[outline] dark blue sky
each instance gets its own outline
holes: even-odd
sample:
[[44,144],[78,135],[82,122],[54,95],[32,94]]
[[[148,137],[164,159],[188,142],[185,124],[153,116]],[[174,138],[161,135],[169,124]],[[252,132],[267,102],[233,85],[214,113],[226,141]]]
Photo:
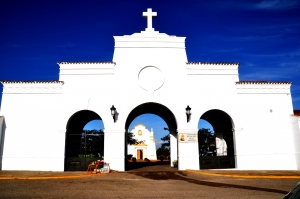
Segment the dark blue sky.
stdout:
[[239,74],[242,80],[293,81],[292,93],[294,109],[300,109],[300,0],[264,0],[254,1],[243,0],[237,1],[215,0],[206,1],[196,0],[135,0],[122,1],[110,0],[74,0],[70,1],[42,0],[0,0],[0,80],[58,80],[59,67],[56,63],[62,61],[112,61],[114,43],[113,36],[129,35],[144,30],[146,26],[146,19],[142,17],[142,12],[150,8],[159,14],[153,21],[153,27],[160,32],[172,35],[187,37],[186,42],[186,50],[189,61],[213,62],[240,62]]

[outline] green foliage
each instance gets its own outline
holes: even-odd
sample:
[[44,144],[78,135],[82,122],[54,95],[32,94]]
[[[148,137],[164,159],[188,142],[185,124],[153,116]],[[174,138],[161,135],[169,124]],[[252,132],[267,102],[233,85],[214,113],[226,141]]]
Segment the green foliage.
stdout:
[[132,154],[128,154],[127,157],[128,161],[129,160],[134,156]]
[[135,137],[135,135],[131,132],[127,132],[127,141],[128,145],[132,145],[144,143],[144,140],[140,141],[139,141],[133,137]]
[[92,158],[96,156],[93,154],[79,154],[78,157],[81,158]]
[[136,157],[132,157],[132,162],[136,162]]
[[160,161],[162,161],[166,158],[162,155],[160,156],[159,157]]
[[168,157],[170,154],[170,150],[164,146],[163,145],[159,148],[158,148],[156,152],[158,158],[160,156]]
[[80,143],[80,153],[79,153],[82,157],[86,156],[85,157],[93,158],[92,157],[98,156],[98,154],[103,156],[104,152],[104,132],[101,130],[97,130],[93,129],[95,130],[83,130],[81,134]]
[[166,143],[162,143],[162,146],[166,147],[170,147],[170,134],[169,134],[165,136],[160,139]]
[[215,137],[214,132],[209,129],[201,128],[203,129],[199,129],[198,134],[198,138],[199,150],[202,151],[211,150],[209,149],[215,147]]
[[178,164],[178,160],[173,160],[172,164],[173,162],[173,165]]

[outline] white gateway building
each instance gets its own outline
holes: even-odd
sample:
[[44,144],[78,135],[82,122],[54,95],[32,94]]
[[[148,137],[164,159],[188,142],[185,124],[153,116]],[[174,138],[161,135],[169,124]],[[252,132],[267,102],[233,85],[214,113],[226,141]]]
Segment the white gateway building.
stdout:
[[[300,170],[300,146],[299,117],[294,115],[290,89],[292,82],[240,81],[238,71],[240,63],[189,62],[185,51],[185,37],[171,36],[154,30],[151,19],[158,14],[150,9],[142,14],[147,17],[148,25],[144,31],[130,35],[114,36],[115,44],[113,60],[108,62],[59,62],[59,81],[1,81],[3,88],[0,123],[1,127],[0,164],[2,170],[44,170],[49,171],[84,170],[89,161],[96,157],[99,152],[95,148],[94,155],[80,154],[81,131],[87,122],[96,119],[102,120],[104,125],[104,146],[102,146],[105,161],[110,163],[112,169],[121,171],[125,170],[126,149],[127,145],[126,136],[130,123],[141,114],[149,113],[158,115],[167,123],[170,134],[171,161],[178,160],[178,170],[192,169],[197,170],[204,168],[232,168],[248,170],[262,169],[283,170]],[[219,156],[199,156],[198,135],[198,119],[204,119],[211,124],[216,135],[226,142],[226,152]]]

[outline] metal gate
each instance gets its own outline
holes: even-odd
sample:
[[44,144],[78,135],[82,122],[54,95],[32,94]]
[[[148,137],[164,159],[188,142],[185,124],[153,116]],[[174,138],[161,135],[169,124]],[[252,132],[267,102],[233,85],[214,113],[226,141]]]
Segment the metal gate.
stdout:
[[83,130],[81,134],[67,134],[66,149],[66,161],[65,170],[70,171],[82,171],[87,170],[88,165],[93,161],[95,161],[103,158],[104,150],[104,135],[103,131],[89,130]]
[[200,169],[218,169],[231,168],[235,168],[235,157],[233,156],[202,156],[199,158],[200,164]]

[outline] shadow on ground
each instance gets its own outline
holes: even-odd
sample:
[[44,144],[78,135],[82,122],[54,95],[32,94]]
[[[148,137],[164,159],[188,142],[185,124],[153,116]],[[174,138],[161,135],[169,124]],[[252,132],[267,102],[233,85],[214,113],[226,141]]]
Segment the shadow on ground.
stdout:
[[233,188],[249,190],[253,190],[260,191],[278,193],[282,194],[286,194],[289,192],[285,191],[276,189],[266,188],[262,188],[258,187],[241,185],[231,184],[222,183],[205,181],[193,179],[187,177],[187,172],[183,171],[143,171],[139,172],[132,172],[132,174],[142,177],[154,180],[179,180],[194,184],[208,186],[212,187]]
[[[126,171],[136,171],[134,170],[143,171],[148,171],[157,170],[155,171],[161,170],[165,171],[166,170],[173,170],[175,169],[170,166],[170,161],[158,161],[150,162],[142,161],[132,162],[126,161],[125,168]],[[177,170],[176,168],[175,170]]]

